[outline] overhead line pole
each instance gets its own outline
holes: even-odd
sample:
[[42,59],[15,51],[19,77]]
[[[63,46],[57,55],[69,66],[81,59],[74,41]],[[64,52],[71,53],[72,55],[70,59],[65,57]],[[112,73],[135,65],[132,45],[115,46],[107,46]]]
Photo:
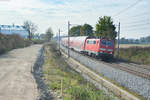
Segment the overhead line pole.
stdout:
[[118,43],[117,52],[117,57],[119,60],[119,50],[120,46],[119,48],[120,44],[120,23],[119,21],[118,30],[118,39],[117,43],[118,41],[117,45]]
[[70,29],[71,25],[79,25],[77,24],[70,24],[69,20],[68,23],[68,59],[70,56]]
[[70,30],[70,22],[68,20],[68,59],[70,56],[70,49],[69,51],[70,45],[70,38],[69,34]]
[[59,30],[59,52],[60,50],[60,28]]

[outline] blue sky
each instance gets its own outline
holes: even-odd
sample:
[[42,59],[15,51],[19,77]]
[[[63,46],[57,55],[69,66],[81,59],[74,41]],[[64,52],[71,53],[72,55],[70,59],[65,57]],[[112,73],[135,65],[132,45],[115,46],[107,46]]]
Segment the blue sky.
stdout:
[[91,24],[94,28],[95,30],[95,26],[99,18],[100,17],[105,15],[108,16],[112,16],[115,25],[116,23],[116,26],[120,20],[121,24],[121,37],[130,38],[138,38],[150,35],[150,0],[142,0],[135,6],[127,10],[123,11],[120,15],[116,16],[113,15],[115,15],[132,4],[133,4],[138,0],[0,0],[0,24],[10,24],[14,23],[18,25],[22,25],[25,20],[30,20],[36,24],[37,24],[39,28],[37,32],[44,33],[47,28],[50,27],[52,28],[55,34],[57,33],[59,28],[63,31],[62,34],[66,34],[67,32],[67,22],[69,21],[73,24],[77,24],[82,25],[85,23]]

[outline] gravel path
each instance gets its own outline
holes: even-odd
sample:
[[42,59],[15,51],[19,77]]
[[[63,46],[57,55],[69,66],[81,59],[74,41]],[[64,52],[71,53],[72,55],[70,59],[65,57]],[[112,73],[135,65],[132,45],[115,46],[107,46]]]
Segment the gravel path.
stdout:
[[41,52],[39,52],[42,47],[42,45],[34,45],[26,48],[18,49],[13,50],[6,54],[0,56],[0,100],[36,100],[38,96],[38,92],[37,85],[34,78],[33,74],[31,73],[35,62],[37,58],[40,53]]

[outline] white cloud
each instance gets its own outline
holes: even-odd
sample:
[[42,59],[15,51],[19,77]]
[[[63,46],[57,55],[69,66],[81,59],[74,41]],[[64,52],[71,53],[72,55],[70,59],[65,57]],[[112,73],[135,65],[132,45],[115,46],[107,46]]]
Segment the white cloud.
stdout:
[[[0,2],[0,20],[1,24],[13,24],[11,23],[21,24],[26,20],[30,20],[39,25],[39,32],[43,32],[50,26],[52,27],[55,33],[57,32],[58,28],[60,28],[65,32],[67,32],[67,21],[69,20],[74,24],[82,24],[87,23],[92,24],[94,28],[99,17],[102,16],[106,15],[111,16],[115,14],[121,10],[125,8],[132,3],[136,1],[136,0],[131,1],[119,0],[78,0],[74,1],[70,0],[61,0],[61,3],[57,0],[43,0],[45,1],[39,0],[11,0],[8,2]],[[130,16],[133,16],[142,12],[144,12],[149,8],[148,4],[150,4],[150,2],[146,1],[144,1],[135,7],[115,18],[115,23],[118,23],[118,18],[121,22],[121,24],[126,22],[127,23],[128,23],[133,20],[135,20]],[[121,35],[123,37],[139,37],[134,34],[131,35],[132,31],[126,31],[124,28],[123,31]],[[133,33],[141,32],[142,31],[137,31]],[[141,20],[138,18],[136,18],[136,20]],[[130,35],[127,34],[130,33]]]

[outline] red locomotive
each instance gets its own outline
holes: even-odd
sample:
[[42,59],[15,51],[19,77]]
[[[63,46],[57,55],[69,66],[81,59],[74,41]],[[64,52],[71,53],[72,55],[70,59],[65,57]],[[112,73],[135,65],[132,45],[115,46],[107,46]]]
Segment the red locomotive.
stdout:
[[[90,38],[87,36],[80,36],[78,37],[70,37],[70,42],[69,44],[70,48],[76,50],[74,51],[78,51],[82,53],[87,54],[91,56],[99,57],[104,58],[111,58],[113,57],[114,49],[114,44],[113,40],[105,39]],[[67,38],[62,38],[62,40],[61,41],[63,45],[67,47],[68,45],[68,38],[66,37]]]

